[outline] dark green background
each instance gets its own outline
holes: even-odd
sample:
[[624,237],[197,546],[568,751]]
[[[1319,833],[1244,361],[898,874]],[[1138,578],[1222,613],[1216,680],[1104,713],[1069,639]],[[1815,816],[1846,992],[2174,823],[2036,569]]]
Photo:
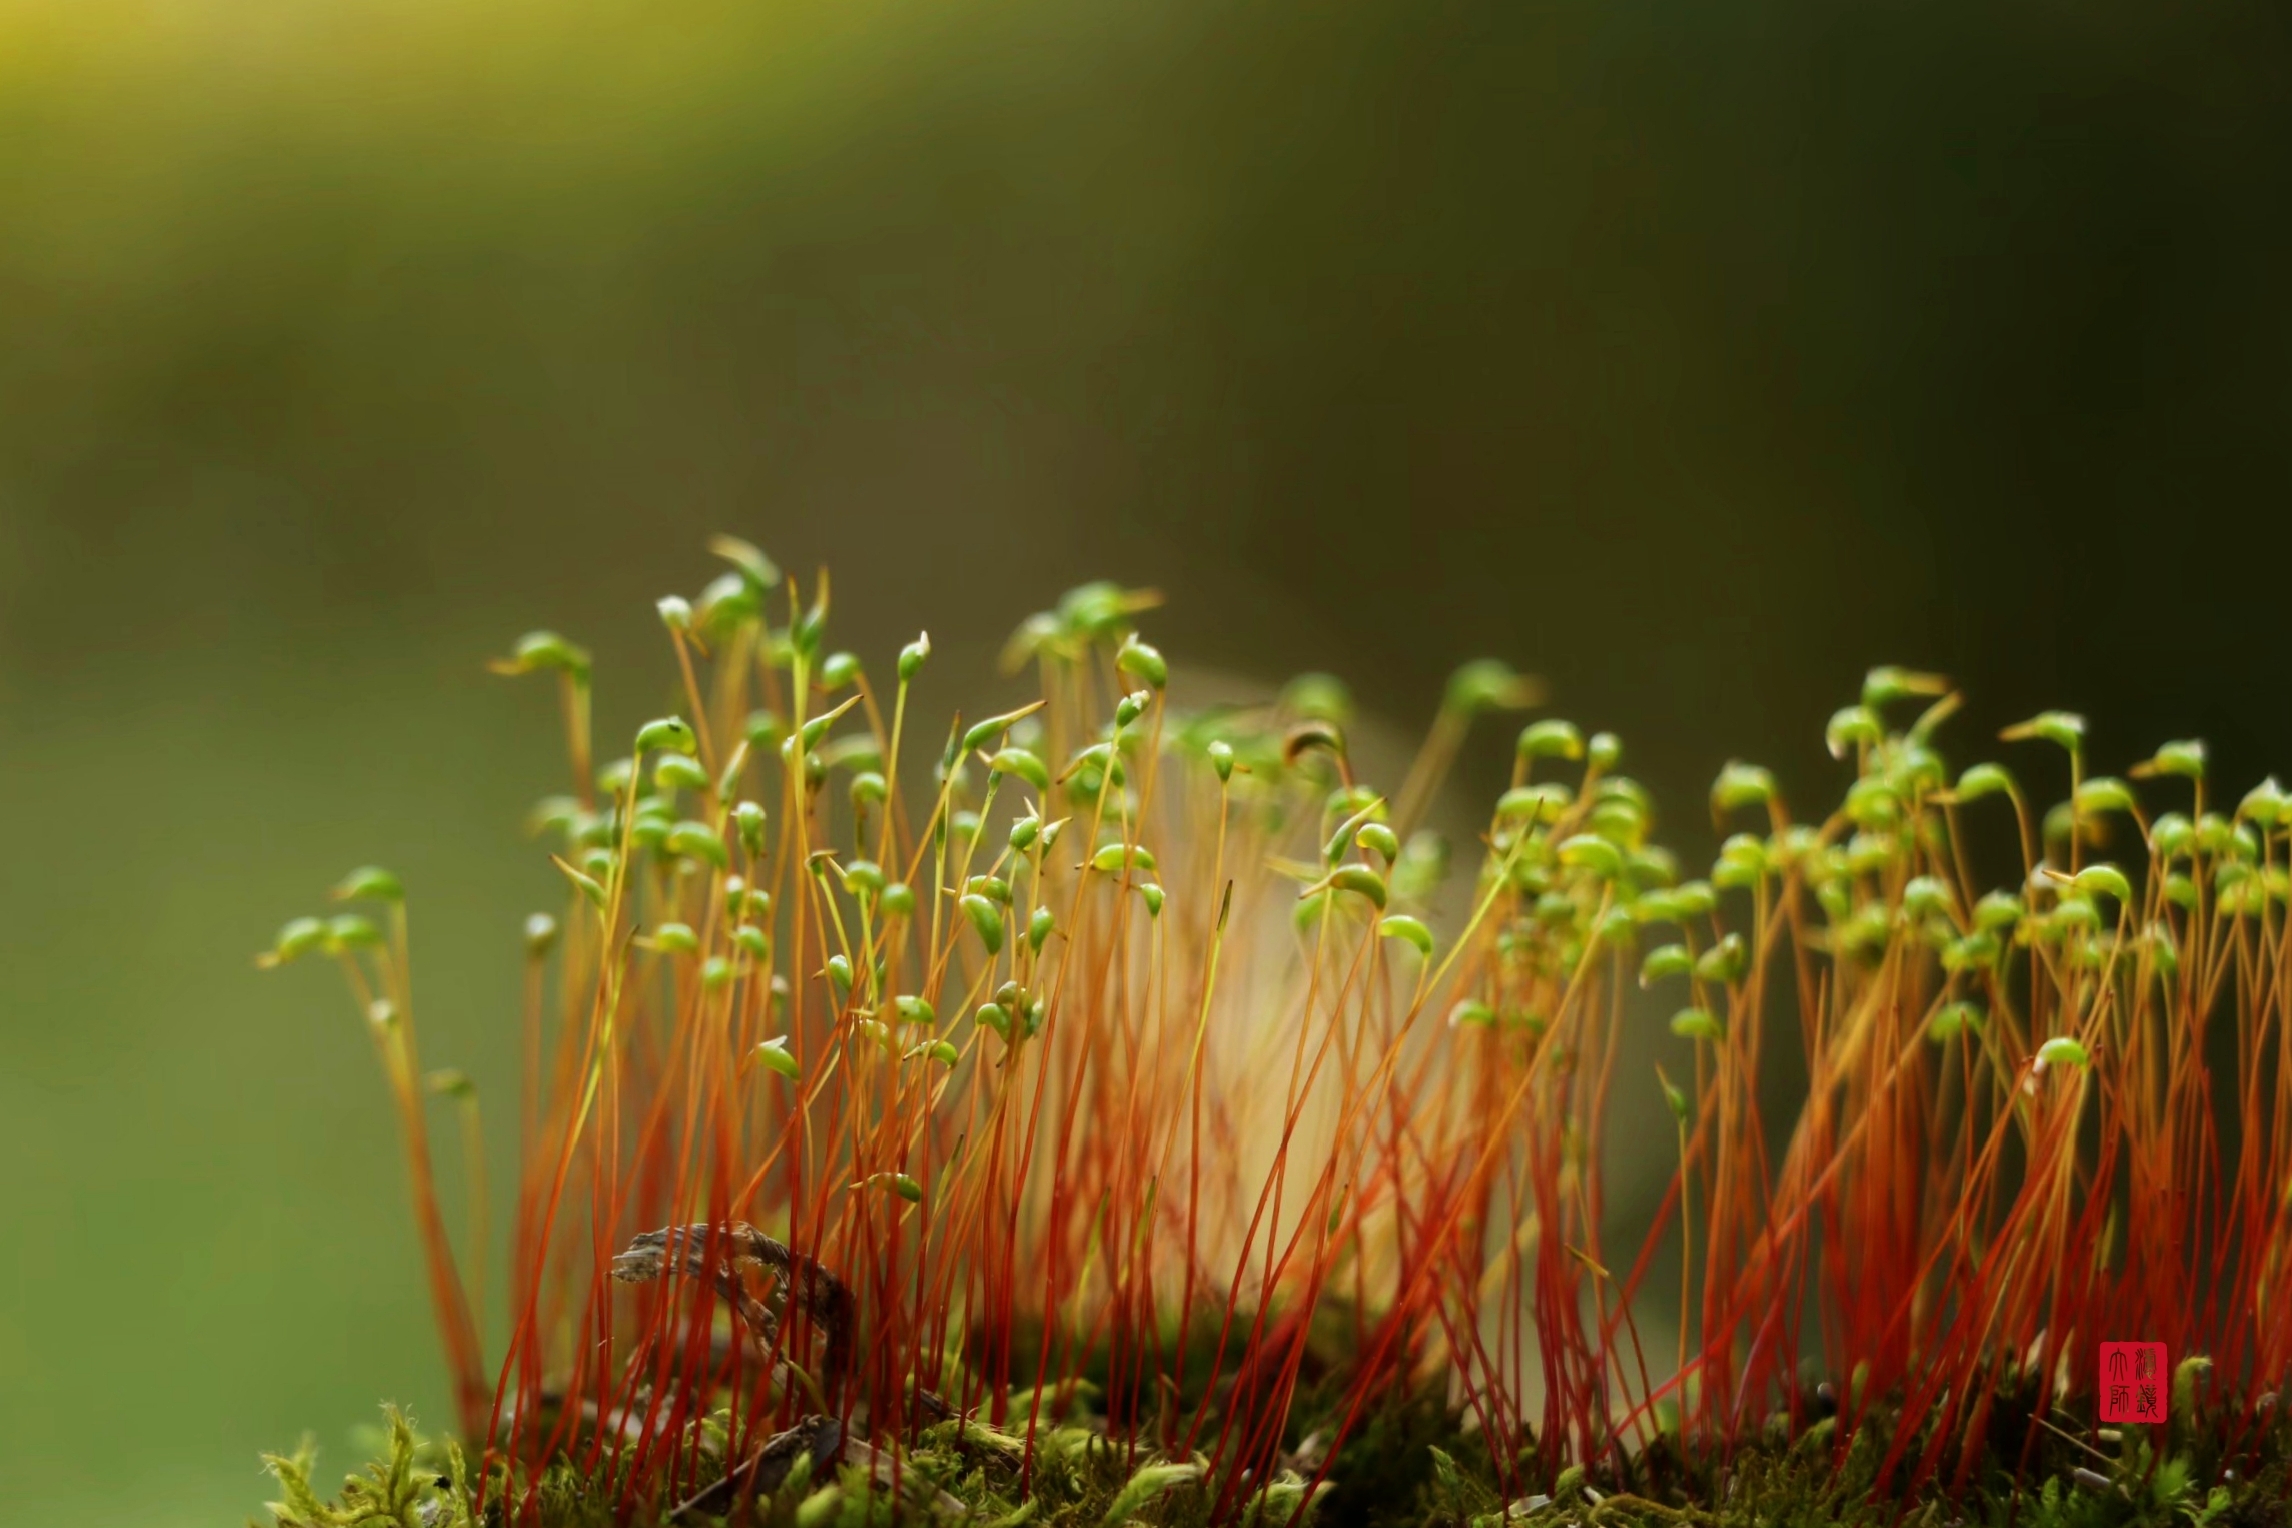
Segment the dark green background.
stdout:
[[596,644],[614,726],[660,699],[650,598],[700,583],[709,530],[742,530],[797,568],[834,563],[841,633],[879,663],[919,625],[939,640],[938,702],[962,699],[1015,617],[1098,573],[1169,589],[1155,632],[1175,658],[1249,672],[1338,669],[1375,709],[1413,725],[1455,659],[1492,650],[1549,675],[1568,714],[1621,731],[1694,850],[1701,788],[1729,754],[1771,761],[1806,800],[1836,784],[1818,729],[1875,660],[1940,666],[1974,689],[1961,741],[2047,703],[2089,709],[2104,767],[2171,735],[2203,734],[2234,789],[2292,760],[2284,662],[2292,13],[2273,3],[1168,3],[414,0],[0,3],[0,802],[0,1520],[68,1524],[233,1522],[263,1497],[252,1455],[314,1427],[331,1452],[384,1395],[445,1415],[383,1093],[347,1003],[324,971],[257,977],[249,952],[350,863],[381,858],[413,885],[429,1056],[504,1077],[518,917],[552,891],[514,823],[556,772],[546,694],[487,679],[481,658],[545,621]]

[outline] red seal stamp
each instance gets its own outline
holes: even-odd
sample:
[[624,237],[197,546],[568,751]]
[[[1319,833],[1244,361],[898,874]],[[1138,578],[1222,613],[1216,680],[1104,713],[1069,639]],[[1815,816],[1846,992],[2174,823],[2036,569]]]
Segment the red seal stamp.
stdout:
[[2104,1423],[2162,1423],[2167,1410],[2166,1348],[2163,1343],[2106,1342],[2101,1345],[2098,1379],[2100,1401],[2099,1420]]

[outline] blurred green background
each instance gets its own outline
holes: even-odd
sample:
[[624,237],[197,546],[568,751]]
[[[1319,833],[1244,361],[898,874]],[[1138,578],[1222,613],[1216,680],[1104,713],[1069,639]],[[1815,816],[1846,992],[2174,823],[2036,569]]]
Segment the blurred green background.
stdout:
[[253,1456],[315,1429],[333,1467],[384,1396],[446,1416],[382,1089],[346,1001],[322,971],[258,979],[248,955],[348,865],[379,858],[413,886],[428,1059],[506,1076],[519,918],[551,889],[515,824],[558,773],[546,693],[487,679],[481,660],[527,626],[557,624],[596,645],[613,725],[661,698],[651,597],[699,585],[709,530],[740,530],[798,569],[834,564],[841,637],[878,662],[920,625],[934,632],[940,703],[960,699],[1014,619],[1094,574],[1168,588],[1155,635],[1176,658],[1251,674],[1337,669],[1375,710],[1413,726],[1457,658],[1494,651],[1548,675],[1566,713],[1622,732],[1689,852],[1710,843],[1695,806],[1721,759],[1762,758],[1807,800],[1836,783],[1818,729],[1876,660],[1939,666],[1973,687],[1963,741],[2047,703],[2089,709],[2105,766],[2171,735],[2206,735],[2230,787],[2292,762],[2282,615],[2292,344],[2292,13],[2273,3],[1751,0],[1720,5],[1336,0],[1323,4],[673,0],[0,0],[0,789],[10,829],[0,919],[0,1522],[163,1525],[237,1521],[265,1496]]

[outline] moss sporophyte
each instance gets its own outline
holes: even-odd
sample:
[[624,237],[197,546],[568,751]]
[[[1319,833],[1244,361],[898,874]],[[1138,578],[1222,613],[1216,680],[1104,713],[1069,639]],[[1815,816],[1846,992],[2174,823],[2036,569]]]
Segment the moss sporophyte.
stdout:
[[[1546,716],[1520,731],[1508,783],[1468,845],[1428,828],[1449,765],[1473,730],[1541,702],[1539,685],[1489,661],[1457,671],[1415,762],[1391,790],[1356,774],[1343,686],[1311,675],[1263,705],[1195,711],[1140,627],[1154,595],[1092,583],[1021,624],[1006,654],[1040,699],[976,721],[922,702],[932,651],[921,635],[883,666],[828,647],[831,595],[724,537],[720,577],[659,607],[684,703],[594,758],[589,655],[551,632],[526,636],[497,668],[556,681],[571,778],[533,814],[565,899],[526,918],[522,1075],[499,1081],[421,1070],[404,887],[370,867],[335,888],[344,911],[289,921],[261,963],[335,962],[377,1050],[398,1116],[456,1412],[453,1443],[424,1443],[395,1412],[383,1458],[327,1504],[302,1459],[277,1459],[280,1523],[523,1524],[689,1521],[1245,1522],[2285,1522],[2287,1435],[2278,1396],[2292,1358],[2292,964],[2284,793],[2211,796],[2201,743],[2177,741],[2114,778],[2091,768],[2080,719],[2052,712],[2006,731],[2011,761],[1951,771],[1938,750],[1959,697],[1939,677],[1882,667],[1823,731],[1843,777],[1837,806],[1796,814],[1768,769],[1728,762],[1706,804],[1725,841],[1707,876],[1682,871],[1616,738]],[[1659,1087],[1675,1128],[1668,1190],[1629,1242],[1610,1242],[1605,1157],[1616,1088]],[[477,1109],[510,1089],[524,1144],[508,1214],[507,1326],[482,1331],[473,1292],[488,1227]],[[2102,1343],[2162,1343],[2177,1361],[2163,1423],[2100,1424]],[[434,1185],[433,1100],[456,1110],[470,1223],[450,1228]],[[1794,1119],[1758,1101],[1783,1047],[1808,1083]],[[1619,1078],[1625,1028],[1648,1023],[1661,1066]],[[1669,1032],[1626,996],[1661,987]]]

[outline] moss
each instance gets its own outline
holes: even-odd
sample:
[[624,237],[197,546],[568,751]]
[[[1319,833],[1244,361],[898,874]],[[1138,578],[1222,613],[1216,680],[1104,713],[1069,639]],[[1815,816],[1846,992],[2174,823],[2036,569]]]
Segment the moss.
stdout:
[[[2179,1452],[2161,1454],[2142,1436],[2127,1437],[2114,1458],[2075,1438],[2044,1432],[2021,1481],[2002,1468],[1986,1468],[1962,1493],[1932,1483],[1915,1497],[1877,1489],[1885,1426],[1867,1423],[1841,1453],[1834,1419],[1821,1419],[1792,1440],[1773,1432],[1722,1457],[1685,1454],[1668,1437],[1624,1461],[1561,1470],[1546,1489],[1505,1501],[1480,1440],[1456,1416],[1417,1396],[1374,1410],[1333,1461],[1318,1494],[1298,1471],[1283,1468],[1260,1493],[1224,1508],[1246,1528],[1275,1528],[1299,1516],[1319,1528],[1545,1528],[1688,1524],[1704,1528],[2278,1528],[2292,1520],[2292,1450],[2282,1425],[2265,1430],[2252,1445],[2260,1467],[2224,1481],[2225,1418],[2202,1415],[2173,1430]],[[771,1528],[869,1528],[901,1521],[971,1525],[977,1528],[1203,1528],[1220,1509],[1200,1458],[1176,1461],[1113,1441],[1091,1426],[1068,1423],[1038,1429],[1030,1472],[1023,1436],[976,1422],[948,1421],[927,1429],[899,1460],[900,1496],[891,1495],[887,1466],[855,1462],[815,1471],[807,1454],[755,1502],[748,1521]],[[278,1528],[473,1528],[504,1523],[498,1475],[483,1513],[476,1509],[474,1481],[455,1445],[423,1440],[393,1407],[379,1457],[325,1502],[311,1485],[312,1449],[266,1459],[286,1498],[270,1505]],[[559,1461],[545,1472],[535,1493],[540,1528],[602,1528],[620,1521],[616,1483]],[[641,1503],[631,1522],[658,1525],[670,1515],[663,1503]],[[728,1519],[702,1510],[676,1519],[699,1528],[725,1528]],[[695,1493],[713,1481],[712,1466],[686,1485]]]

